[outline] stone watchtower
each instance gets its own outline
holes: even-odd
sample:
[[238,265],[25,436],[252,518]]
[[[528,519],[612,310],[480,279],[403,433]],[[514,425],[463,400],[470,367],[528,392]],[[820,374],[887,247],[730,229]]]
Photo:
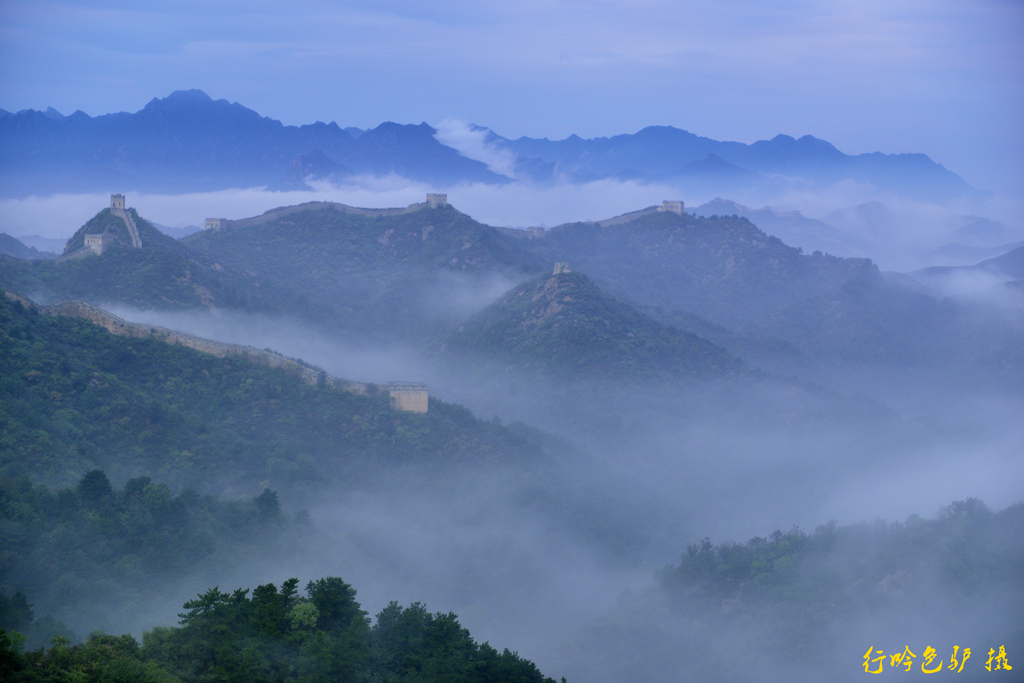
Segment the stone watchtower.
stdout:
[[220,230],[226,225],[227,219],[225,218],[205,218],[205,230],[213,230],[215,231]]
[[125,200],[124,195],[120,194],[111,194],[111,203],[110,208],[113,210],[119,210],[123,211],[125,208]]
[[666,201],[668,200],[662,202],[662,206],[658,208],[658,211],[663,212],[673,212],[682,215],[684,211],[684,201]]
[[448,203],[447,194],[441,193],[428,193],[426,196],[426,201],[430,208],[437,208],[447,206]]
[[391,408],[399,410],[420,413],[427,413],[429,398],[427,385],[419,382],[391,382],[388,386]]
[[572,272],[568,262],[555,262],[553,270],[552,275],[556,275],[566,273],[570,273]]

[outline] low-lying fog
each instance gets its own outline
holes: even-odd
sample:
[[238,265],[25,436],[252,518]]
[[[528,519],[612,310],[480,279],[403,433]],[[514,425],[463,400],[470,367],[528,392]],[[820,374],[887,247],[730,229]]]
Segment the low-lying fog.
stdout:
[[[430,609],[456,612],[476,638],[516,649],[550,675],[579,680],[616,680],[595,666],[599,637],[583,636],[651,585],[658,569],[676,561],[686,546],[708,535],[715,543],[744,540],[797,526],[809,531],[833,519],[843,525],[879,519],[902,521],[915,513],[929,518],[949,502],[976,496],[998,511],[1023,499],[1024,396],[982,388],[951,392],[941,369],[833,368],[816,376],[832,393],[821,398],[786,380],[737,381],[674,392],[582,385],[570,388],[505,380],[478,367],[464,375],[409,347],[371,347],[335,340],[296,321],[235,313],[154,313],[119,308],[112,311],[129,320],[166,326],[213,339],[270,348],[321,366],[332,375],[373,382],[424,380],[439,399],[463,403],[484,419],[521,420],[572,440],[563,462],[535,475],[540,482],[503,474],[468,473],[454,481],[399,481],[380,489],[350,493],[309,505],[314,523],[326,540],[285,561],[244,568],[221,587],[339,574],[355,586],[364,607],[373,614],[390,600],[426,602]],[[537,487],[564,492],[564,510],[557,514],[529,502]],[[667,618],[653,637],[669,648],[671,637],[687,637],[686,626]],[[843,634],[858,648],[874,626],[865,624]],[[928,622],[907,616],[903,634]],[[675,673],[646,673],[675,681]],[[494,291],[470,304],[483,306]],[[850,651],[855,666],[862,652]]]
[[[231,569],[225,576],[199,577],[170,591],[168,601],[121,616],[127,629],[173,622],[182,601],[217,583],[222,589],[339,574],[359,591],[358,599],[372,615],[392,600],[425,602],[430,610],[454,611],[477,639],[517,650],[549,675],[577,680],[609,680],[611,670],[595,670],[600,640],[581,637],[596,624],[615,622],[614,614],[653,583],[656,572],[702,538],[738,542],[797,525],[808,530],[834,519],[844,525],[881,518],[899,522],[916,513],[929,518],[949,502],[977,496],[996,511],[1024,499],[1024,396],[949,382],[942,368],[821,368],[802,377],[827,388],[820,394],[791,379],[739,380],[674,391],[581,384],[569,387],[506,378],[483,367],[452,369],[418,348],[342,341],[292,320],[231,312],[164,313],[115,308],[111,311],[129,320],[165,326],[212,339],[272,349],[320,366],[334,376],[379,383],[395,380],[426,381],[437,398],[466,405],[483,419],[520,420],[571,442],[547,469],[529,474],[467,472],[441,481],[411,477],[300,504],[283,499],[284,507],[309,506],[318,541],[289,557]],[[680,196],[690,205],[707,200],[669,186],[605,181],[557,188],[471,186],[448,189],[451,203],[486,224],[525,226],[604,218]],[[185,196],[128,195],[128,203],[151,221],[173,226],[201,224],[206,216],[246,217],[272,208],[316,199],[362,206],[403,206],[438,188],[411,186],[400,179],[380,179],[360,185],[288,194],[246,190]],[[979,207],[918,207],[892,202],[890,232],[865,235],[884,246],[878,259],[884,267],[920,267],[926,252],[947,242],[959,217]],[[10,234],[69,235],[109,201],[106,196],[67,196],[0,201],[0,220]],[[441,278],[424,298],[446,302],[436,310],[448,317],[482,308],[514,283],[496,280],[477,290]],[[775,199],[780,207],[798,208],[818,218],[875,198],[868,189],[835,187],[830,194]],[[693,635],[667,620],[652,638],[650,648],[673,648],[673,639]],[[1005,222],[1019,217],[1019,206],[989,205]],[[857,666],[866,644],[855,638],[847,657]],[[644,680],[679,680],[678,672],[661,670]],[[755,207],[759,198],[732,197]],[[858,229],[854,213],[843,229]]]
[[[135,194],[128,188],[114,188],[127,194],[127,203],[150,221],[174,228],[203,225],[206,217],[215,216],[237,219],[258,215],[270,209],[313,201],[332,201],[360,207],[399,207],[423,201],[426,192],[446,191],[454,207],[488,225],[515,227],[552,226],[575,221],[600,220],[659,203],[665,199],[682,199],[690,209],[713,199],[720,193],[677,182],[649,183],[608,179],[584,183],[535,184],[518,182],[501,186],[474,184],[443,188],[412,182],[399,176],[350,178],[342,185],[310,180],[313,191],[269,192],[256,188],[178,195]],[[935,265],[970,265],[1024,241],[1024,201],[995,197],[982,201],[961,200],[943,206],[900,199],[863,184],[845,181],[826,188],[802,189],[799,182],[789,183],[784,190],[746,190],[729,193],[725,198],[754,209],[770,207],[777,213],[795,211],[849,234],[870,248],[869,256],[885,270],[908,271]],[[0,231],[17,236],[70,237],[85,221],[109,203],[108,195],[82,194],[0,200]],[[784,241],[798,247],[799,233],[792,233]],[[862,255],[858,252],[835,254],[841,256]]]

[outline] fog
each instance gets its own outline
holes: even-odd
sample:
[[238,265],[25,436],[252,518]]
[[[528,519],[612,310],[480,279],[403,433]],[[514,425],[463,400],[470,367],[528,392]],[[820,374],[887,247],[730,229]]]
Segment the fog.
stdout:
[[[488,225],[514,227],[553,226],[568,222],[599,220],[660,203],[664,199],[683,199],[691,208],[721,196],[755,209],[767,206],[778,212],[797,211],[858,237],[871,245],[870,257],[885,270],[907,271],[937,265],[970,265],[977,261],[963,250],[988,248],[993,256],[1024,240],[1024,201],[995,197],[984,200],[961,200],[942,205],[911,201],[878,191],[869,185],[846,181],[824,188],[802,188],[798,178],[770,188],[746,188],[724,193],[723,188],[703,190],[686,181],[646,182],[607,179],[584,183],[557,182],[543,185],[522,181],[501,185],[467,184],[441,188],[410,181],[399,176],[377,177],[360,176],[347,179],[341,186],[309,179],[313,191],[269,192],[256,188],[178,195],[164,195],[127,192],[127,202],[150,221],[172,227],[199,225],[209,216],[237,219],[258,215],[270,209],[312,201],[332,201],[360,207],[400,207],[423,201],[426,192],[446,191],[454,207]],[[0,230],[9,234],[67,239],[90,217],[109,203],[107,194],[41,196],[0,200]],[[454,120],[439,129],[439,135],[469,155],[508,171],[508,159],[484,145],[481,134]],[[963,256],[934,253],[947,245],[960,245]]]
[[[771,655],[750,626],[717,622],[713,628],[674,613],[659,596],[656,574],[701,538],[736,543],[797,526],[809,531],[833,519],[841,525],[932,516],[951,501],[977,497],[998,511],[1024,499],[1024,396],[1021,391],[938,364],[903,367],[809,363],[798,379],[755,373],[712,382],[620,386],[585,378],[568,382],[514,373],[483,360],[445,356],[438,340],[370,342],[342,326],[332,331],[303,320],[224,310],[176,313],[106,306],[124,319],[173,328],[211,339],[272,349],[318,366],[335,376],[381,384],[394,380],[425,381],[436,399],[464,404],[482,418],[521,422],[541,430],[546,460],[526,467],[514,463],[488,468],[385,468],[379,478],[330,493],[281,500],[287,512],[309,509],[313,528],[285,552],[203,570],[130,609],[114,608],[104,628],[133,630],[173,624],[182,602],[215,584],[226,590],[299,577],[343,576],[371,616],[392,600],[425,602],[430,610],[454,611],[477,640],[517,650],[548,675],[582,681],[701,679],[700,670],[688,669],[684,656],[731,658],[730,680],[821,680],[823,670],[757,669],[758,658]],[[1015,626],[1007,615],[984,616],[1022,597],[991,592],[965,602],[957,595],[926,606],[895,602],[856,621],[826,625],[834,647],[821,666],[843,667],[854,678],[867,646],[957,642],[982,651],[982,639],[1004,637]],[[522,184],[447,188],[455,207],[485,223],[522,226],[604,218],[682,195],[689,205],[707,200],[664,185],[601,181],[543,188]],[[777,197],[779,207],[800,210],[877,243],[882,267],[907,269],[928,261],[927,251],[955,239],[973,206],[938,207],[888,200],[869,222],[857,207],[876,199],[867,188],[836,188],[822,195]],[[428,188],[390,177],[296,194],[243,190],[183,196],[134,195],[128,199],[147,218],[169,226],[200,223],[206,215],[239,218],[316,198],[359,206],[400,206],[420,201]],[[425,279],[416,300],[426,318],[449,323],[479,311],[517,283],[506,277],[440,273]],[[82,195],[0,202],[5,231],[67,236],[108,199]],[[997,299],[991,280],[950,280],[941,294],[1013,319],[1017,298]],[[1010,241],[1021,235],[1012,224],[989,238]],[[943,589],[938,582],[914,586],[914,597]],[[853,583],[852,560],[834,560]],[[864,548],[849,547],[839,554],[848,559]]]
[[[428,381],[432,396],[465,404],[485,419],[520,420],[568,438],[571,445],[547,465],[527,473],[514,467],[445,474],[414,470],[395,473],[368,487],[302,503],[310,509],[318,540],[282,559],[272,558],[230,571],[218,581],[222,587],[337,574],[353,584],[371,615],[391,601],[424,601],[431,610],[455,611],[477,639],[515,648],[549,675],[584,681],[680,680],[696,674],[684,657],[731,656],[731,680],[819,680],[823,670],[840,680],[860,674],[861,657],[869,645],[894,651],[905,645],[967,643],[979,658],[983,639],[1005,639],[1016,625],[1001,608],[1022,598],[997,585],[984,595],[946,595],[925,606],[894,601],[852,623],[830,623],[827,630],[835,649],[822,654],[825,668],[762,668],[774,657],[745,626],[724,624],[711,628],[665,612],[653,576],[699,538],[737,542],[798,526],[808,531],[833,519],[842,526],[874,520],[902,521],[915,514],[930,518],[951,501],[977,497],[998,511],[1023,499],[1024,396],[979,382],[967,391],[942,369],[831,365],[812,374],[819,389],[781,378],[742,379],[678,387],[611,386],[582,380],[568,385],[508,373],[484,363],[446,362],[443,356],[407,345],[364,345],[310,328],[301,321],[231,312],[166,313],[118,308],[113,311],[130,320],[171,327],[215,339],[271,348],[322,367],[333,375],[374,382],[404,379]],[[434,283],[431,294],[462,302],[464,312],[484,306],[510,284],[496,281],[488,292],[469,295],[466,282],[453,278]],[[913,596],[941,595],[942,585],[915,585]],[[832,559],[854,579],[851,563]],[[852,557],[875,544],[842,550]]]

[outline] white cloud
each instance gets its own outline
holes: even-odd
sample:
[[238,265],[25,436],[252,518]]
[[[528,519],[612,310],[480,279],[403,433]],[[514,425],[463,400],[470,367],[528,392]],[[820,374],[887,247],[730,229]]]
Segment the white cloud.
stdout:
[[487,142],[487,129],[472,126],[456,119],[447,118],[434,126],[437,132],[435,136],[439,142],[455,149],[464,156],[485,163],[491,171],[515,179],[515,169],[516,155],[510,151],[496,146]]

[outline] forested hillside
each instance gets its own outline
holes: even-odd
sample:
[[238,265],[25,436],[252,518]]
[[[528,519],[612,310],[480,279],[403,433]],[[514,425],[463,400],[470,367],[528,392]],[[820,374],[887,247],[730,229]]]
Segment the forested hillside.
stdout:
[[198,233],[183,241],[190,250],[237,270],[252,273],[262,282],[277,283],[296,294],[287,300],[266,302],[274,310],[284,310],[330,328],[394,337],[421,336],[454,324],[469,312],[458,304],[459,299],[475,300],[474,290],[493,288],[494,277],[511,283],[547,266],[527,249],[528,245],[478,222],[450,206],[428,208],[389,215],[346,211],[344,207],[328,204],[270,217],[255,224]]
[[282,510],[276,493],[268,489],[248,500],[225,501],[187,489],[176,495],[165,485],[145,476],[133,478],[120,487],[113,487],[103,470],[87,472],[74,486],[54,489],[33,483],[27,478],[0,478],[0,544],[5,549],[0,559],[0,596],[27,596],[38,619],[28,619],[24,603],[20,611],[8,611],[0,623],[0,627],[24,633],[32,649],[48,644],[53,635],[84,635],[96,629],[112,630],[138,624],[138,613],[175,598],[180,584],[213,581],[248,564],[293,552],[314,535],[306,513],[297,517]]
[[[779,681],[861,680],[866,652],[871,651],[867,666],[890,676],[906,675],[905,663],[889,659],[909,647],[914,679],[941,660],[944,675],[956,644],[960,662],[967,647],[972,650],[960,674],[966,680],[986,680],[999,674],[1009,681],[1008,671],[985,670],[990,651],[1004,647],[1014,669],[1024,648],[1024,629],[1018,617],[1024,609],[1024,550],[1018,540],[1024,533],[1024,505],[1018,504],[994,513],[976,498],[947,504],[933,520],[913,515],[904,523],[825,524],[808,533],[796,528],[740,543],[702,541],[687,546],[678,563],[665,568],[651,591],[627,599],[576,643],[589,658],[579,666],[596,680],[669,680],[675,671],[698,680]],[[925,662],[925,648],[934,648],[936,660]]]
[[377,615],[372,625],[355,597],[356,590],[336,576],[309,581],[302,596],[295,578],[284,581],[279,588],[270,582],[251,590],[242,587],[227,594],[214,587],[184,605],[180,628],[157,627],[143,634],[142,646],[131,635],[109,636],[97,631],[85,643],[71,647],[67,638],[57,637],[50,649],[20,653],[19,633],[0,630],[0,672],[6,681],[29,683],[39,681],[122,681],[126,682],[222,681],[253,682],[356,681],[366,683],[440,681],[455,683],[555,683],[530,662],[508,649],[499,652],[488,643],[478,644],[453,613],[431,613],[419,602],[403,608],[394,601]]
[[48,315],[3,296],[0,300],[0,383],[3,452],[0,471],[7,476],[26,474],[53,484],[71,484],[92,468],[102,468],[118,479],[152,475],[174,486],[188,486],[203,491],[250,491],[262,481],[272,481],[284,491],[315,490],[333,483],[342,472],[350,483],[379,470],[406,466],[513,462],[540,457],[540,448],[504,427],[477,419],[465,408],[432,399],[428,414],[414,414],[391,409],[387,395],[364,396],[307,383],[296,374],[230,356],[220,358],[159,341],[115,336],[88,321]]
[[445,351],[459,358],[474,357],[489,360],[505,368],[507,373],[535,375],[557,379],[597,379],[616,383],[657,382],[662,383],[729,376],[740,372],[741,363],[719,347],[695,335],[666,327],[629,306],[607,296],[582,273],[569,272],[542,276],[522,284],[464,323],[445,342]]

